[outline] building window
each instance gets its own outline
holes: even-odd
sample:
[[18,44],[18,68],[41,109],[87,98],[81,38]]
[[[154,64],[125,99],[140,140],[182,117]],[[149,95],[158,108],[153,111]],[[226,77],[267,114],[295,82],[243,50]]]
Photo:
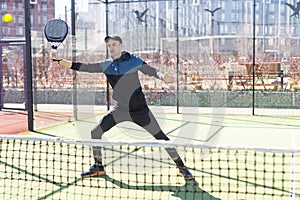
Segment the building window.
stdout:
[[19,24],[23,24],[24,23],[24,19],[23,15],[19,15],[18,18],[18,22]]
[[233,10],[238,10],[239,8],[239,2],[231,2],[232,11]]
[[220,33],[221,35],[225,33],[225,26],[226,25],[222,24],[220,26]]
[[270,46],[274,46],[274,42],[273,39],[269,39],[268,42],[269,47]]
[[47,15],[44,15],[43,18],[43,23],[46,24],[48,20]]
[[239,20],[238,15],[238,13],[232,13],[232,17],[231,15],[232,21],[234,21],[234,22]]
[[2,7],[1,5],[2,9],[3,10],[7,10],[7,3],[6,2],[2,2]]
[[270,10],[268,11],[272,12],[275,12],[275,5],[274,4],[270,4],[269,8]]
[[23,36],[23,27],[20,27],[20,26],[16,28],[16,35],[21,36]]
[[222,46],[225,45],[225,39],[223,37],[221,40],[221,44]]
[[199,0],[193,0],[193,5],[199,5]]
[[23,11],[23,3],[18,3],[18,11]]
[[228,26],[228,25],[225,24],[224,27],[224,33],[228,33],[228,29],[229,31]]
[[237,34],[237,26],[233,25],[235,26],[231,26],[232,28],[231,32],[233,33],[231,34]]
[[46,12],[47,12],[47,4],[43,4],[43,11]]

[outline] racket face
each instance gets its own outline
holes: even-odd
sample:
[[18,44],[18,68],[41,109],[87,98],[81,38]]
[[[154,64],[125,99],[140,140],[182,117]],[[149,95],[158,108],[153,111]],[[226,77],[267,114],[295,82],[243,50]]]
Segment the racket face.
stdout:
[[46,37],[46,39],[50,42],[55,42],[59,43],[63,42],[66,37],[68,33],[68,26],[66,22],[60,19],[51,19],[53,20],[48,21],[44,28],[44,33]]

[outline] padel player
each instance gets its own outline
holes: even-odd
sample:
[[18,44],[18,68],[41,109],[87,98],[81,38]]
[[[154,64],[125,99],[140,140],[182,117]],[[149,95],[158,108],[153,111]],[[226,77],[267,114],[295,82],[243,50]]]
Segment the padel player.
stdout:
[[[112,109],[108,111],[96,127],[91,132],[92,139],[101,139],[103,134],[117,124],[126,121],[130,121],[135,123],[142,127],[154,136],[157,140],[170,140],[161,129],[153,114],[147,106],[145,98],[138,76],[138,71],[150,76],[161,79],[166,82],[173,82],[175,78],[168,74],[164,74],[149,65],[140,58],[135,55],[125,51],[122,51],[123,46],[122,39],[118,36],[112,35],[104,38],[111,58],[94,63],[89,63],[73,62],[63,59],[52,59],[62,66],[75,70],[86,72],[92,72],[97,73],[101,72],[105,74],[109,83],[113,89],[113,98],[116,102]],[[100,176],[106,173],[102,162],[101,147],[93,147],[93,151],[95,163],[90,169],[89,171],[82,173],[82,178]],[[189,171],[178,154],[175,148],[166,148],[166,150],[179,169],[179,175],[183,176],[186,180],[193,179],[193,175]]]

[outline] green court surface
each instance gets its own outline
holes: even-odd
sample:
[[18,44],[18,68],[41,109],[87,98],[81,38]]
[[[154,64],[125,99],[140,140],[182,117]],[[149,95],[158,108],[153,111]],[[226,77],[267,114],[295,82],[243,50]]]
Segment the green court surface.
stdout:
[[[195,179],[186,181],[181,177],[177,176],[178,171],[164,150],[131,146],[125,148],[121,147],[109,148],[105,151],[106,175],[99,178],[80,179],[81,172],[88,169],[92,163],[92,157],[90,149],[80,150],[72,147],[62,151],[52,164],[42,169],[48,171],[42,176],[35,176],[38,172],[34,162],[25,169],[15,165],[8,158],[5,162],[1,159],[0,166],[6,165],[6,169],[10,169],[12,173],[17,173],[19,178],[11,180],[7,177],[0,177],[0,197],[7,199],[28,199],[25,194],[31,194],[32,199],[183,199],[273,199],[300,199],[300,157],[299,153],[300,145],[300,117],[235,115],[182,114],[166,113],[154,113],[162,128],[174,144],[181,144],[185,147],[179,147],[178,151],[195,177]],[[100,115],[30,132],[26,132],[20,135],[43,137],[59,137],[83,140],[90,139],[90,131],[104,115]],[[105,140],[113,142],[127,142],[154,141],[151,135],[133,123],[126,122],[118,125],[105,133]],[[62,147],[58,144],[51,144],[48,150],[42,153],[38,159],[43,159],[48,156],[48,153]],[[198,145],[206,145],[214,147],[228,147],[229,150],[221,148],[201,149]],[[58,164],[61,171],[50,170],[51,166],[56,169]],[[72,156],[68,155],[75,151],[80,151]],[[265,149],[262,151],[253,151],[253,149]],[[66,160],[77,160],[74,163]],[[285,154],[280,151],[286,149]],[[63,175],[57,177],[58,173]]]
[[[193,144],[204,144],[229,145],[248,146],[252,147],[260,146],[268,148],[300,148],[300,117],[296,116],[290,116],[286,117],[280,116],[275,117],[267,116],[233,115],[213,115],[169,114],[158,114],[155,115],[163,130],[174,143]],[[74,122],[70,122],[60,125],[42,129],[30,134],[36,134],[40,136],[47,136],[86,139],[90,139],[90,132],[94,126],[96,126],[102,115],[98,116],[79,120]],[[128,122],[123,122],[105,133],[105,138],[113,140],[127,141],[154,140],[152,136],[143,129],[132,123]]]

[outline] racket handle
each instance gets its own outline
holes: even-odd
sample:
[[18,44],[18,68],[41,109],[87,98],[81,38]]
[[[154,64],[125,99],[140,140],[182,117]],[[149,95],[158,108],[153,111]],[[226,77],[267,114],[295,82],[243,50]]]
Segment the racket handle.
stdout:
[[57,62],[59,65],[59,62],[63,59],[52,58],[52,61]]

